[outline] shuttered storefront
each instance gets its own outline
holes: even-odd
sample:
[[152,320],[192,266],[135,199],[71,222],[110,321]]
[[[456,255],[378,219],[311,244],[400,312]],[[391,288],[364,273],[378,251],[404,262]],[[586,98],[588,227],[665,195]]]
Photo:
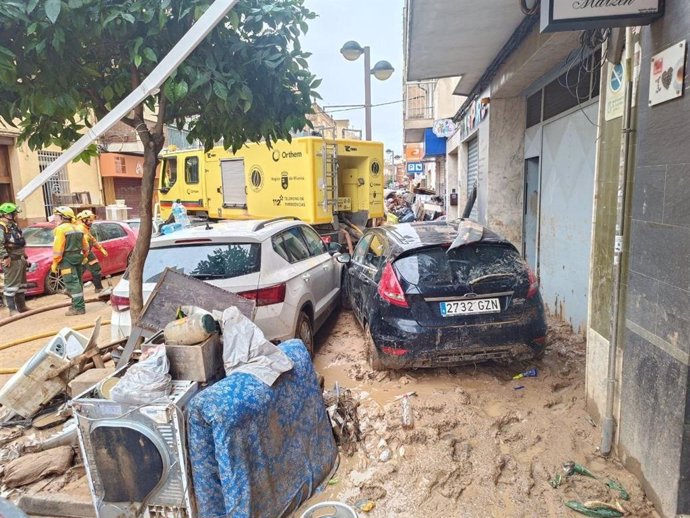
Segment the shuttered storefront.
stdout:
[[128,213],[128,218],[136,218],[140,216],[140,203],[142,183],[140,179],[132,178],[114,178],[114,183],[115,199],[121,199],[125,200],[125,205],[129,208]]
[[[468,199],[471,195],[474,187],[478,181],[479,157],[479,153],[478,138],[475,138],[468,143],[467,185],[467,193]],[[474,206],[470,215],[470,219],[477,221],[478,219],[478,200],[475,200]]]

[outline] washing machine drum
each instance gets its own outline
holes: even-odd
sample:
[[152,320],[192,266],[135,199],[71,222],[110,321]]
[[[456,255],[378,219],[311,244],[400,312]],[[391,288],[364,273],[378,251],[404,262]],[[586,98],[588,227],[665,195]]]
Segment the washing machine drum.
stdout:
[[102,498],[104,502],[143,502],[150,494],[164,483],[168,469],[169,461],[167,449],[155,430],[133,423],[129,425],[125,423],[114,425],[101,424],[93,427],[90,434],[94,455],[94,459],[103,491]]

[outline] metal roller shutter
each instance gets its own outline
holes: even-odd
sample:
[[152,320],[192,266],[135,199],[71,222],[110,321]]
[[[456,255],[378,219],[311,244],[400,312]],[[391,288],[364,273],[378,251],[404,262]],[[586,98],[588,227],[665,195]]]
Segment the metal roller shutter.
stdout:
[[244,167],[244,160],[240,159],[234,160],[221,160],[223,200],[224,207],[246,207],[247,201]]
[[[468,153],[467,176],[467,196],[470,197],[473,187],[478,181],[478,163],[479,159],[478,154],[478,139],[476,138],[468,142]],[[470,215],[470,219],[477,221],[478,219],[478,199],[476,199]]]
[[140,216],[140,201],[141,197],[142,181],[137,178],[114,178],[114,186],[115,198],[125,200],[125,204],[128,208],[128,218],[136,218]]

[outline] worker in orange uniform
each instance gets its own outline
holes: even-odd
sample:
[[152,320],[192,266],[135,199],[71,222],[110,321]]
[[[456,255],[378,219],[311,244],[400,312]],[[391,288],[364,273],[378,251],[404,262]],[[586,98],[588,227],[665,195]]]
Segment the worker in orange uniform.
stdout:
[[93,282],[96,293],[100,293],[103,289],[102,280],[102,269],[93,249],[97,248],[105,258],[108,256],[107,252],[92,233],[91,229],[96,216],[91,210],[84,210],[77,214],[77,223],[89,242],[89,250],[85,267],[91,272]]
[[61,222],[54,232],[53,257],[51,272],[60,274],[64,282],[65,288],[72,300],[72,304],[65,316],[85,314],[85,308],[82,276],[83,266],[87,261],[89,250],[89,244],[86,236],[76,222],[73,210],[68,207],[61,206],[56,208],[54,212]]

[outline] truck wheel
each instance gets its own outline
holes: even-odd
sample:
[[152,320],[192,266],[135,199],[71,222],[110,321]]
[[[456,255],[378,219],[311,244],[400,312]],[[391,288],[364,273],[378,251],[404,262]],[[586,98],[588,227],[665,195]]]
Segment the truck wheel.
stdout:
[[305,311],[301,311],[298,318],[296,330],[296,338],[300,339],[304,344],[310,355],[313,359],[314,353],[314,339],[313,326],[309,317]]
[[375,371],[380,371],[387,370],[382,360],[379,352],[376,348],[373,338],[370,331],[369,325],[367,324],[364,331],[365,335],[365,349],[368,363],[371,369]]

